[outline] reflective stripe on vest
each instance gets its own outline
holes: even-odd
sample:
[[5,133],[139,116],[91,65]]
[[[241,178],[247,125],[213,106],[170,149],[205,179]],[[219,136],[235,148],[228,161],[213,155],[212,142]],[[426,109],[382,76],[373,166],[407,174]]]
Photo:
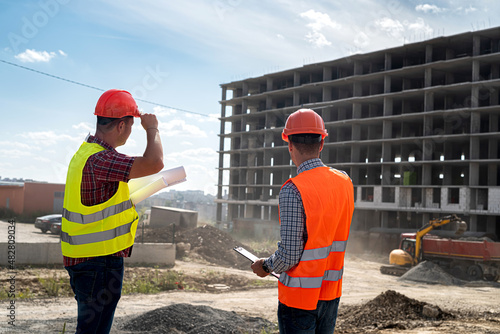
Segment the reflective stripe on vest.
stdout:
[[338,271],[334,270],[330,270],[326,271],[323,277],[292,277],[285,273],[281,273],[280,276],[279,281],[284,285],[291,288],[301,288],[310,289],[321,288],[323,281],[330,281],[334,282],[339,281],[342,277],[343,273],[343,269]]
[[129,233],[131,231],[132,221],[131,223],[124,225],[119,226],[114,229],[88,234],[79,235],[71,236],[65,232],[61,232],[61,240],[68,243],[72,245],[80,245],[92,243],[100,242],[113,239],[119,236]]
[[71,222],[81,224],[87,224],[102,220],[113,215],[118,214],[129,209],[133,207],[132,201],[128,200],[123,202],[122,202],[112,206],[108,207],[101,211],[94,213],[85,215],[76,212],[72,212],[64,208],[62,214],[65,219]]
[[323,259],[329,256],[331,252],[345,252],[347,243],[347,241],[334,241],[331,245],[326,247],[313,249],[304,250],[302,255],[300,261],[307,261]]

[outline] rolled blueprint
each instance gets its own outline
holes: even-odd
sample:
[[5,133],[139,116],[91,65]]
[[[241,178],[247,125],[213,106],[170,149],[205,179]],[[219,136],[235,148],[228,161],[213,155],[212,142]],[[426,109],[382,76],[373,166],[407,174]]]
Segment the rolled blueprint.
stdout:
[[136,204],[147,198],[160,190],[164,188],[181,182],[186,181],[186,174],[183,166],[163,171],[153,175],[129,180],[128,184],[130,193],[130,197],[133,203]]

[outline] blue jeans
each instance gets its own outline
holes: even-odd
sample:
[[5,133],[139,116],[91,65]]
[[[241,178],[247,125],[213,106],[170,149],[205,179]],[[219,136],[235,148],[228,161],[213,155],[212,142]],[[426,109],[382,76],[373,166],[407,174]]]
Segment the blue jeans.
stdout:
[[340,298],[329,301],[318,301],[316,310],[306,310],[289,307],[280,302],[278,306],[278,314],[279,332],[282,334],[333,334],[335,327],[338,309]]
[[123,258],[112,256],[103,256],[94,258],[74,266],[66,267],[70,277],[70,283],[73,290],[78,307],[77,327],[76,334],[82,334],[92,333],[94,334],[109,333],[113,322],[114,314],[117,305],[121,295],[124,269]]

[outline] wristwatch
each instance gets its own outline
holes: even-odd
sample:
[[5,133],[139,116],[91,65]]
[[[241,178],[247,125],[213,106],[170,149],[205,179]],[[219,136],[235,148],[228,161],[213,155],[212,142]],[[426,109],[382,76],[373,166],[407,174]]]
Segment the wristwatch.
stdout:
[[270,269],[269,268],[266,264],[264,260],[262,263],[262,267],[263,269],[266,273],[270,273]]

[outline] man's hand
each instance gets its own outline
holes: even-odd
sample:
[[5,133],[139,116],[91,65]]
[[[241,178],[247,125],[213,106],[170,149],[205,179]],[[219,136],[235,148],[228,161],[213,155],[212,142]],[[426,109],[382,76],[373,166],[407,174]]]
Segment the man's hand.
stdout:
[[261,258],[252,264],[251,267],[254,273],[260,277],[265,277],[269,275],[263,268],[262,265],[265,259]]
[[142,127],[146,130],[151,128],[158,129],[158,122],[156,116],[157,115],[145,113],[143,115],[142,113],[140,117],[141,119],[141,123]]

